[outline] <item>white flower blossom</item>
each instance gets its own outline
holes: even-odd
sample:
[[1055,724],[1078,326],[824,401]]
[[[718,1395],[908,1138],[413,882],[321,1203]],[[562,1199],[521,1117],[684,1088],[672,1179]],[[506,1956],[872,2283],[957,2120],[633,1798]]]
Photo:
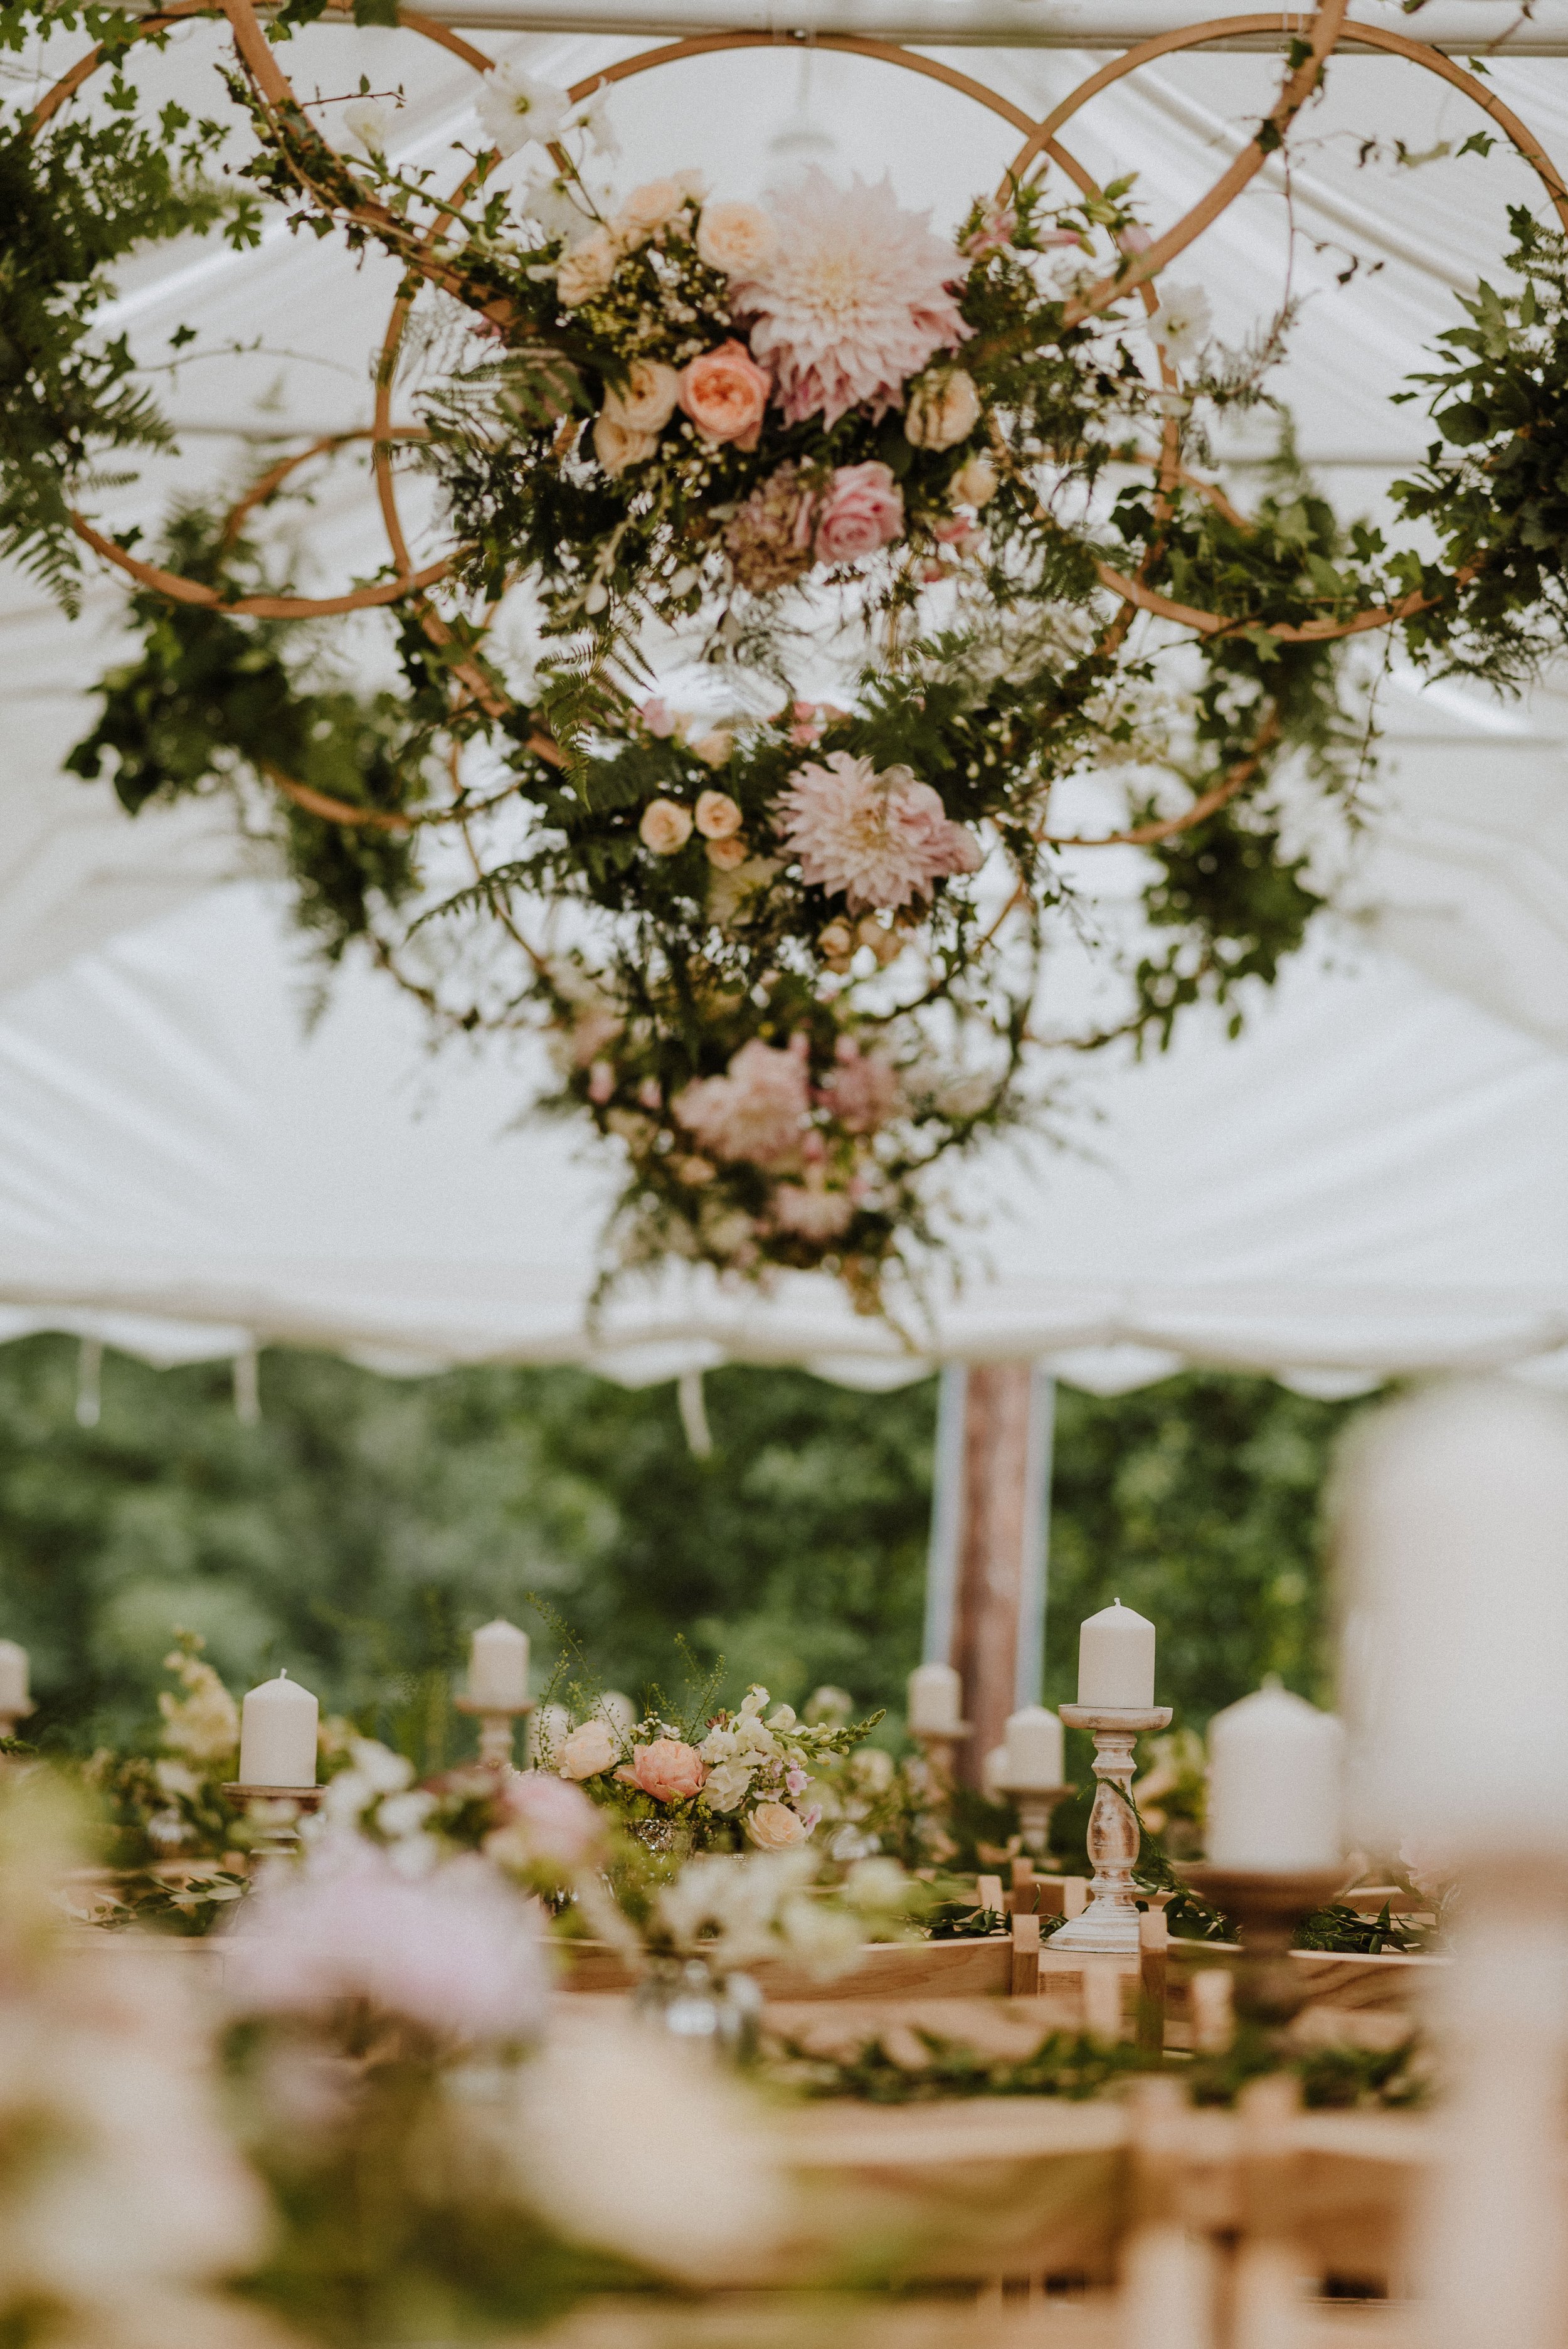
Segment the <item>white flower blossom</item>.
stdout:
[[730,1761],[711,1768],[703,1791],[705,1802],[715,1813],[725,1814],[734,1811],[745,1798],[750,1787],[753,1775],[752,1766],[743,1762]]
[[1147,320],[1148,331],[1172,366],[1181,367],[1198,358],[1211,338],[1212,315],[1207,293],[1201,287],[1172,285],[1163,290],[1160,306]]
[[502,59],[486,75],[476,102],[476,112],[487,140],[505,157],[531,142],[545,146],[561,135],[571,105],[565,91],[533,78],[515,60]]
[[622,142],[608,113],[609,85],[602,81],[592,98],[581,106],[570,127],[583,129],[595,151],[613,160],[622,154]]
[[393,125],[393,112],[381,100],[364,95],[344,108],[343,123],[350,137],[371,157],[379,160],[385,157]]

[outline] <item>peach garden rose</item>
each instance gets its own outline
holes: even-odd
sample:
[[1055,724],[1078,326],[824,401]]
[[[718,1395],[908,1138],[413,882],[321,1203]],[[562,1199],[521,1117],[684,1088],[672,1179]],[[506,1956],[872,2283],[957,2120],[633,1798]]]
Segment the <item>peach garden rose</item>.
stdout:
[[756,447],[771,387],[771,377],[756,363],[741,341],[732,338],[690,362],[681,373],[679,400],[681,408],[701,434],[711,440],[748,449]]
[[689,1798],[700,1792],[707,1779],[707,1768],[695,1748],[678,1740],[662,1737],[645,1746],[634,1747],[631,1769],[632,1783],[656,1801],[668,1802]]
[[639,835],[645,844],[657,855],[669,855],[678,853],[690,837],[693,827],[692,812],[679,803],[661,797],[652,800],[645,809],[639,825]]

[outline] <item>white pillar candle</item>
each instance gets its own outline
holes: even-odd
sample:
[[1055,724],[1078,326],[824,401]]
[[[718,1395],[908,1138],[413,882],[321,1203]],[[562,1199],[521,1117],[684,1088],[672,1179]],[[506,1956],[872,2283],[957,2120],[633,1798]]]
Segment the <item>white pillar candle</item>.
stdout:
[[26,1713],[30,1708],[28,1671],[29,1662],[27,1651],[17,1643],[7,1639],[0,1640],[0,1715],[14,1717]]
[[286,1677],[286,1671],[247,1692],[242,1704],[239,1784],[260,1786],[314,1786],[316,1783],[318,1703],[315,1696]]
[[1456,1381],[1382,1411],[1360,1426],[1339,1481],[1338,1547],[1345,1587],[1340,1692],[1350,1728],[1350,1832],[1375,1851],[1395,1854],[1406,1837],[1440,1848],[1458,1862],[1472,1850],[1518,1857],[1568,1850],[1568,1415],[1559,1401],[1510,1382]]
[[1032,1705],[1015,1712],[1006,1720],[1003,1782],[1011,1788],[1026,1790],[1058,1786],[1063,1783],[1064,1744],[1062,1725],[1055,1713],[1041,1705]]
[[1103,1709],[1148,1710],[1153,1706],[1156,1639],[1154,1625],[1117,1600],[1112,1605],[1084,1621],[1080,1629],[1079,1667],[1077,1702],[1079,1705]]
[[519,1710],[527,1704],[530,1646],[527,1635],[511,1623],[499,1618],[475,1630],[471,1637],[469,1681],[469,1695],[474,1705],[500,1710]]
[[956,1731],[962,1724],[962,1682],[956,1669],[945,1663],[929,1661],[913,1669],[908,1679],[907,1718],[910,1732],[944,1733]]
[[1274,1683],[1214,1714],[1210,1724],[1206,1849],[1210,1862],[1243,1868],[1291,1869],[1331,1867],[1343,1854],[1341,1825],[1343,1734],[1339,1721]]

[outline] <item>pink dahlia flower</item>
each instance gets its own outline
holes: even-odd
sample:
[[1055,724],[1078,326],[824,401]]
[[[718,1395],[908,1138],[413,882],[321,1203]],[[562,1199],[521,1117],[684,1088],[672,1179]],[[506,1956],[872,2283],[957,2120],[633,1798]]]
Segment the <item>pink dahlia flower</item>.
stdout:
[[810,1108],[806,1057],[797,1050],[777,1049],[753,1038],[734,1055],[724,1076],[692,1081],[672,1102],[676,1117],[713,1156],[769,1167],[793,1164],[798,1157]]
[[967,828],[948,819],[938,793],[901,764],[879,773],[869,760],[840,751],[800,768],[775,806],[775,827],[788,850],[799,861],[805,884],[843,895],[851,913],[903,905],[918,896],[929,897],[935,878],[976,870],[981,861],[980,846]]
[[968,334],[951,288],[965,273],[955,248],[930,233],[928,219],[900,208],[888,180],[869,187],[857,176],[850,191],[841,191],[815,166],[796,185],[773,199],[779,238],[770,255],[748,277],[731,281],[734,315],[752,321],[751,351],[774,375],[786,421],[798,422],[820,410],[829,426],[851,407],[870,401],[879,413],[898,402],[903,384],[939,349],[954,349]]

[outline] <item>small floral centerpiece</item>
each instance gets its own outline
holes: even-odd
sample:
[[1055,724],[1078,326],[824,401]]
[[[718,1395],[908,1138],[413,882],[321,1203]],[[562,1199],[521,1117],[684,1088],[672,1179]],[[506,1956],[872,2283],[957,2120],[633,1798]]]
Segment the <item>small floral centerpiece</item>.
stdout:
[[718,1710],[705,1722],[683,1727],[651,1711],[624,1733],[596,1713],[541,1750],[541,1764],[582,1785],[598,1802],[613,1809],[653,1847],[783,1852],[806,1845],[820,1821],[821,1803],[815,1798],[813,1775],[830,1757],[845,1754],[867,1735],[881,1714],[858,1723],[802,1722],[789,1704],[772,1708],[767,1689],[753,1684],[737,1711]]

